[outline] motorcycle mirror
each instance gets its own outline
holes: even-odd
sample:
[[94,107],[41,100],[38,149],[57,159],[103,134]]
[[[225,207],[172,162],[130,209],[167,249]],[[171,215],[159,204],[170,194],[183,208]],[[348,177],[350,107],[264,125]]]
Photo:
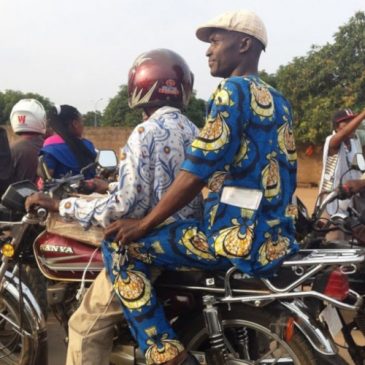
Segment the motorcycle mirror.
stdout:
[[5,192],[2,197],[1,202],[4,206],[11,210],[20,212],[25,211],[24,203],[26,198],[32,194],[38,191],[36,185],[29,181],[25,180],[14,183],[9,186]]
[[93,162],[89,164],[84,167],[80,170],[80,174],[84,174],[85,172],[86,171],[91,168],[95,166],[96,162]]
[[38,157],[37,175],[39,176],[44,180],[50,180],[52,177],[46,164],[44,160],[44,156],[42,155]]
[[100,166],[104,168],[114,168],[117,166],[118,160],[117,162],[117,157],[114,151],[112,150],[100,150],[98,154],[97,161]]
[[358,153],[354,155],[351,166],[353,169],[358,170],[362,172],[365,172],[365,160],[363,154],[359,153]]

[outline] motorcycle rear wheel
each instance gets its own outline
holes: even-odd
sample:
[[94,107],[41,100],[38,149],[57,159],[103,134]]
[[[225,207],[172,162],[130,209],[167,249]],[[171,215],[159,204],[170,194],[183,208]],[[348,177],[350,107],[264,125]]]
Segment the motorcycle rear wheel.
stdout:
[[[34,339],[31,332],[31,323],[24,309],[19,310],[19,304],[5,289],[0,296],[0,364],[5,365],[25,365],[34,364],[36,356]],[[20,326],[21,318],[23,323],[22,327],[28,334],[20,331],[16,326]]]
[[[239,359],[245,360],[253,364],[271,364],[275,363],[289,365],[320,365],[316,359],[314,351],[301,333],[295,331],[290,341],[286,342],[278,333],[277,328],[280,333],[280,320],[278,320],[279,315],[268,312],[270,311],[239,305],[233,306],[231,311],[225,310],[221,310],[221,322],[224,330],[225,342],[230,354]],[[202,315],[191,322],[183,331],[179,332],[183,334],[182,339],[188,350],[198,353],[204,353],[209,347],[209,342]],[[244,355],[235,339],[235,335],[237,330],[246,329],[247,348],[248,352]]]

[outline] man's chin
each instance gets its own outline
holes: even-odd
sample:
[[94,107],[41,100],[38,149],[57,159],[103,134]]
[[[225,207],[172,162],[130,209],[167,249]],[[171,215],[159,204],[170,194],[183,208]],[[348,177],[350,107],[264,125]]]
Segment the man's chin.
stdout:
[[210,72],[211,76],[216,77],[220,77],[219,73],[216,69],[212,68],[210,68]]

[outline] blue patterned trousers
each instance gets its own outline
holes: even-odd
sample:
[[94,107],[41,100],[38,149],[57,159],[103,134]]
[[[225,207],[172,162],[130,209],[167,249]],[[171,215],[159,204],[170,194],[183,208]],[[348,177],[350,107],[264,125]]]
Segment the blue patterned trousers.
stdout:
[[151,265],[160,267],[166,270],[190,270],[197,269],[207,271],[227,270],[232,265],[228,259],[216,256],[209,245],[203,232],[199,230],[199,224],[195,221],[183,221],[170,224],[153,232],[142,240],[128,245],[128,258],[121,252],[117,244],[109,241],[104,241],[102,247],[107,269],[117,295],[121,302],[126,320],[127,320],[132,333],[146,357],[147,364],[161,364],[173,358],[185,348],[178,340],[176,335],[165,316],[162,305],[158,301],[155,291],[150,281],[150,271]]

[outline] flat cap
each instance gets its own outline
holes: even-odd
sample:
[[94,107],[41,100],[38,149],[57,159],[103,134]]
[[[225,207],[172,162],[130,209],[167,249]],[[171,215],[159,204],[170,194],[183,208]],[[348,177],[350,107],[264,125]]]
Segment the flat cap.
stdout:
[[219,16],[199,26],[196,32],[197,38],[205,42],[209,42],[209,38],[214,29],[221,29],[245,33],[259,40],[263,45],[265,49],[268,42],[266,28],[262,21],[254,12],[247,10],[240,10],[238,11],[234,11],[226,12]]

